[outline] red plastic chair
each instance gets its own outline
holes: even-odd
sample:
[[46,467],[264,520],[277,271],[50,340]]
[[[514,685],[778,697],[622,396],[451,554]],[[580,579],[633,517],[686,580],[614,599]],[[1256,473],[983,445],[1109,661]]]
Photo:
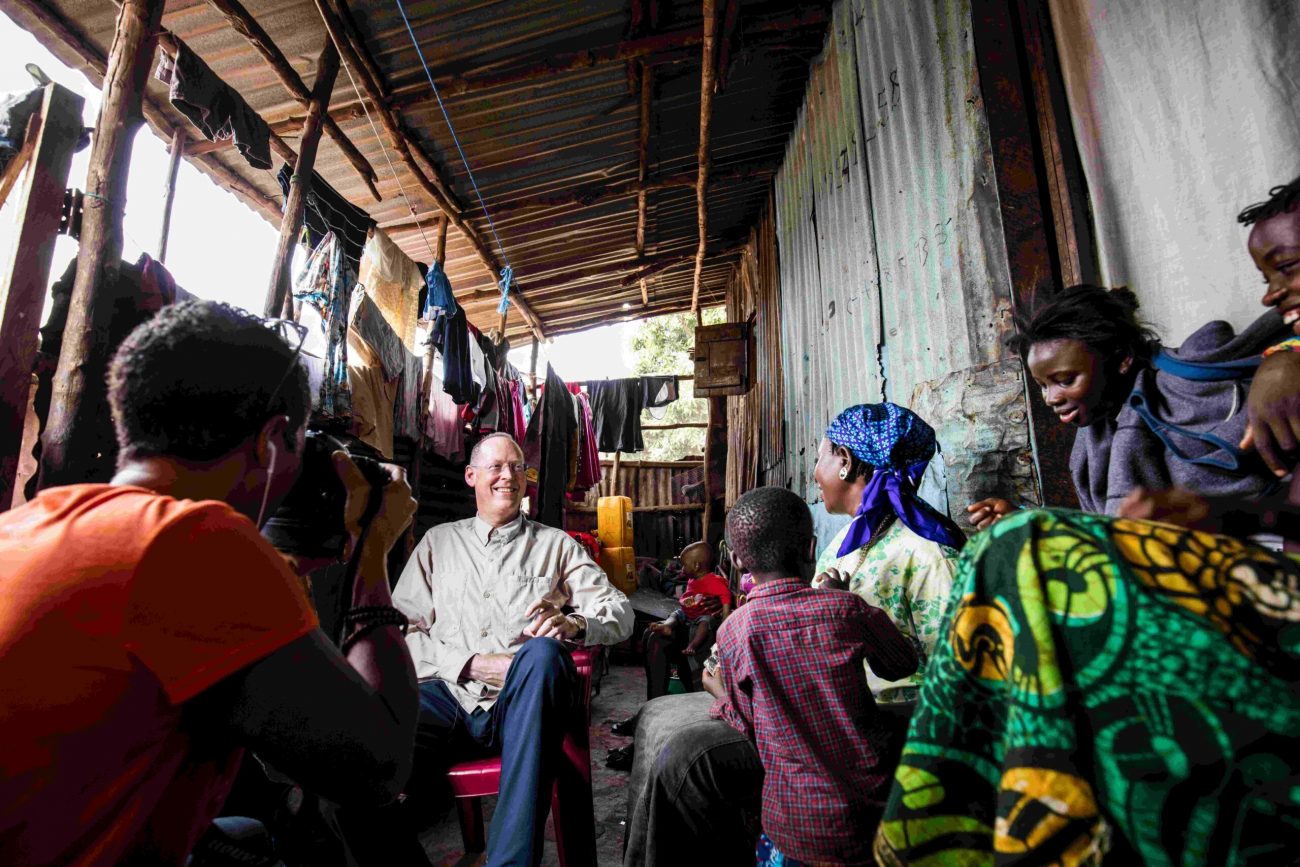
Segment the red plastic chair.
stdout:
[[[589,724],[593,672],[603,648],[590,647],[571,650],[577,672],[580,703],[575,708],[572,720],[563,742],[564,758],[558,769],[551,801],[551,810],[554,821],[558,859],[561,867],[596,867],[595,828],[590,755]],[[447,774],[456,802],[464,846],[467,853],[484,852],[486,843],[480,798],[499,793],[501,765],[499,756],[453,765]]]

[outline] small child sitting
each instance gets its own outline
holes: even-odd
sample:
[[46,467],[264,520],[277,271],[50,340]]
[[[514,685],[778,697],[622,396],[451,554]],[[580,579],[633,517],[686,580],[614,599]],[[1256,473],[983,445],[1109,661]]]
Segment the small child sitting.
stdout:
[[752,572],[756,584],[747,601],[718,631],[717,666],[707,665],[702,685],[717,700],[711,713],[754,741],[765,771],[762,793],[762,834],[757,853],[759,865],[840,864],[873,863],[871,845],[894,771],[879,751],[888,731],[868,687],[863,660],[881,677],[896,679],[910,675],[918,666],[918,653],[885,612],[849,592],[811,589],[813,536],[811,515],[799,495],[781,488],[763,487],[742,495],[726,518],[726,534],[735,567]]
[[[676,622],[684,621],[690,637],[686,648],[681,651],[686,656],[693,656],[708,643],[729,611],[732,600],[729,586],[725,578],[713,572],[713,551],[707,543],[699,542],[688,545],[681,553],[682,575],[688,579],[680,601],[682,607],[665,620],[651,626],[652,630],[663,635],[672,635]],[[711,603],[710,599],[716,599],[718,604]]]

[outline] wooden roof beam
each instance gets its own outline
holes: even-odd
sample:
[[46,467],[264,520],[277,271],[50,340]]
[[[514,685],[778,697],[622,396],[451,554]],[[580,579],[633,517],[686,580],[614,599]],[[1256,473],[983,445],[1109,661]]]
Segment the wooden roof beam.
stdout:
[[698,167],[696,191],[697,205],[698,247],[696,256],[691,310],[698,313],[698,302],[701,289],[704,262],[707,251],[708,214],[707,205],[708,176],[710,165],[709,153],[712,107],[716,76],[716,40],[717,20],[715,0],[703,0],[703,38],[701,73],[701,101],[698,152],[697,157]]
[[[80,60],[83,70],[96,86],[101,86],[107,67],[107,58],[82,35],[74,30],[55,12],[39,0],[0,0],[0,9],[28,30],[44,30],[66,50]],[[183,157],[218,185],[232,193],[268,218],[278,222],[280,218],[280,206],[277,198],[267,195],[210,155],[193,154],[188,146]],[[174,134],[174,126],[159,106],[145,96],[142,108],[145,120],[160,138],[169,141]]]
[[[293,99],[306,111],[311,103],[311,94],[305,83],[283,53],[265,31],[238,0],[207,0],[208,4],[263,57]],[[375,170],[341,129],[332,114],[324,117],[324,131],[340,150],[361,178],[375,201],[383,201],[377,189]],[[283,157],[292,164],[293,158]]]
[[[449,182],[441,176],[436,166],[411,135],[403,129],[396,112],[389,108],[382,80],[371,76],[370,67],[360,58],[365,46],[354,45],[349,38],[342,20],[328,0],[313,0],[329,35],[345,61],[360,80],[359,85],[373,105],[395,151],[413,177],[470,244],[494,279],[501,272],[501,265],[472,224],[468,222],[452,191]],[[512,291],[511,300],[539,340],[546,340],[541,320],[518,291]],[[429,165],[432,177],[426,173],[416,161],[413,152],[418,152]]]
[[[648,157],[650,137],[651,115],[654,80],[654,72],[652,67],[643,64],[641,69],[639,118],[637,220],[635,247],[638,260],[644,258],[647,229],[647,203]],[[643,278],[640,282],[642,306],[649,306],[648,281]]]

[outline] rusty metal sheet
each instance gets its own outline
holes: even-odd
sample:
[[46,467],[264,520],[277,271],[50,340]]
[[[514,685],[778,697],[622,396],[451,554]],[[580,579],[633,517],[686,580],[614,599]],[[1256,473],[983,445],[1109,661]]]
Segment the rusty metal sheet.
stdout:
[[862,144],[862,130],[856,71],[855,42],[849,6],[837,6],[824,52],[814,65],[804,107],[788,148],[786,161],[777,177],[778,233],[781,267],[781,315],[785,352],[787,445],[793,489],[813,500],[812,470],[819,441],[829,421],[844,407],[860,402],[879,401],[883,396],[877,352],[880,300],[872,221],[870,185]]
[[788,441],[784,461],[769,475],[814,500],[811,469],[822,430],[833,415],[852,403],[888,399],[915,409],[936,427],[944,456],[949,502],[957,518],[971,498],[999,492],[1031,502],[1038,500],[1021,372],[1000,344],[1010,313],[1010,281],[992,163],[992,150],[970,34],[970,0],[842,0],[836,5],[824,52],[814,66],[803,107],[776,181],[781,310]]

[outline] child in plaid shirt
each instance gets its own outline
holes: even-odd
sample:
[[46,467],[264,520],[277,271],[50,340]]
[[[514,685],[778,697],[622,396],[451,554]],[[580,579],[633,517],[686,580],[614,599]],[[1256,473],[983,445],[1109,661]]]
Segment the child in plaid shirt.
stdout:
[[754,574],[755,586],[746,605],[737,610],[718,630],[718,670],[705,672],[704,686],[716,699],[712,713],[754,740],[765,769],[762,803],[763,836],[759,848],[760,864],[870,864],[871,843],[893,771],[883,766],[877,749],[887,737],[865,677],[864,661],[889,681],[909,676],[918,666],[917,652],[884,611],[843,590],[812,590],[813,538],[811,514],[796,493],[769,486],[741,496],[727,518],[726,535],[736,565]]

